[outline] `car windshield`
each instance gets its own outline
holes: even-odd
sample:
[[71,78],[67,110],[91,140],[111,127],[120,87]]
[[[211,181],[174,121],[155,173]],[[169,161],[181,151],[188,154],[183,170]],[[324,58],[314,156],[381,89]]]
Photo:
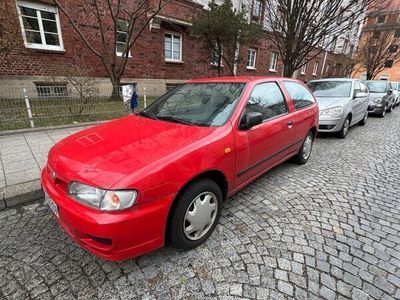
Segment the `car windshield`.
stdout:
[[312,81],[307,84],[307,85],[312,92],[318,97],[350,97],[351,92],[351,88],[352,82],[350,81]]
[[370,92],[373,93],[384,93],[386,92],[387,82],[381,81],[367,81],[365,82],[368,87]]
[[138,114],[150,118],[191,125],[210,126],[221,126],[228,120],[237,102],[240,97],[245,85],[244,83],[199,83],[185,84],[177,87],[160,97],[147,108]]

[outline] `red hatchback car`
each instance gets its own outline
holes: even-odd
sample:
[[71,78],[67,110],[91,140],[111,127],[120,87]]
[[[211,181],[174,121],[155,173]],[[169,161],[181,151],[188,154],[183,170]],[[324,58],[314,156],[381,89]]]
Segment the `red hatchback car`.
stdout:
[[166,241],[179,248],[190,249],[202,244],[210,235],[218,222],[224,200],[273,167],[292,157],[302,165],[309,159],[318,126],[318,108],[314,97],[304,84],[293,79],[260,77],[226,77],[194,80],[175,88],[159,98],[142,112],[81,131],[62,140],[50,150],[46,167],[42,171],[41,179],[46,201],[55,213],[58,221],[66,232],[82,247],[105,259],[112,260],[121,260],[141,255],[163,246]]

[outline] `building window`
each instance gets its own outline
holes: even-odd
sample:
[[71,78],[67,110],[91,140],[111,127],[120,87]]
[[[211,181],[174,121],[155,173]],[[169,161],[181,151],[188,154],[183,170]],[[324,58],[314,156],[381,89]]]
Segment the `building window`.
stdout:
[[[215,67],[219,66],[218,65],[219,54],[218,53],[215,49],[218,49],[218,46],[216,42],[215,41],[214,47],[216,47],[211,50],[211,65]],[[222,43],[221,45],[221,54],[220,63],[220,67],[223,67],[223,60],[222,56],[224,52]]]
[[251,16],[252,18],[252,20],[259,22],[262,20],[263,8],[263,3],[260,1],[262,0],[254,0],[253,3]]
[[52,82],[48,83],[35,83],[37,92],[39,98],[51,98],[64,97],[68,95],[67,87],[67,83],[57,83]]
[[174,61],[181,62],[182,60],[182,36],[179,34],[166,33],[165,36],[165,60],[168,61]]
[[367,80],[367,74],[366,73],[362,73],[360,77],[361,80]]
[[301,75],[305,75],[306,73],[307,65],[308,64],[304,63],[301,68],[301,72],[300,70]]
[[395,30],[394,36],[395,38],[399,38],[400,36],[400,30]]
[[390,59],[391,60],[386,60],[384,64],[384,67],[387,68],[392,68],[394,63],[394,60]]
[[[122,56],[123,54],[124,48],[127,42],[128,30],[129,25],[128,21],[120,19],[118,19],[117,22],[117,32],[116,51],[116,55],[118,56]],[[128,57],[132,57],[129,49],[128,53]]]
[[319,61],[316,61],[314,64],[313,68],[313,72],[312,75],[315,76],[316,76],[318,71],[319,65]]
[[386,22],[386,15],[379,15],[381,16],[377,16],[376,21],[377,24],[382,24]]
[[59,17],[57,8],[52,6],[41,4],[22,1],[18,1],[18,10],[20,21],[21,29],[23,36],[25,47],[30,48],[52,50],[64,50],[61,33]]
[[331,49],[331,51],[335,51],[336,46],[337,42],[337,36],[335,36],[332,40],[331,45],[330,51]]
[[345,54],[346,54],[346,53],[348,46],[348,41],[346,38],[343,43],[342,53]]
[[269,71],[274,72],[278,71],[277,70],[278,57],[278,53],[274,52],[272,52],[271,55],[270,63],[269,67]]
[[249,48],[248,52],[247,63],[247,68],[250,69],[255,69],[256,67],[256,49]]

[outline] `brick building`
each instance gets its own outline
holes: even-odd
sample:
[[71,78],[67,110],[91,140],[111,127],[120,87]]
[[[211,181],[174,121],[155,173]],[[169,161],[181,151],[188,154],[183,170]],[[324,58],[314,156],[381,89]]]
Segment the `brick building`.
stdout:
[[[378,34],[381,32],[392,32],[394,38],[393,43],[399,44],[400,38],[400,0],[390,0],[386,3],[382,2],[385,8],[375,7],[369,10],[364,21],[364,25],[362,30],[361,39],[368,34]],[[383,79],[395,81],[400,81],[400,61],[386,61],[385,64],[386,68],[377,75],[374,79]],[[356,78],[366,79],[366,70],[362,69],[357,65],[354,70],[353,77]]]
[[[0,54],[0,94],[5,94],[5,90],[10,87],[25,87],[39,90],[41,85],[51,86],[55,81],[59,85],[67,84],[56,72],[63,66],[75,65],[86,71],[88,76],[95,78],[97,86],[111,86],[106,72],[99,58],[89,51],[82,39],[74,29],[64,14],[49,0],[38,1],[22,0],[3,0],[1,14],[8,14],[12,16],[12,25],[19,28],[12,51]],[[211,56],[199,42],[188,35],[188,31],[192,17],[203,9],[203,5],[189,0],[172,0],[146,28],[131,52],[127,63],[122,83],[136,83],[140,94],[145,86],[149,95],[160,95],[168,88],[191,78],[217,76],[217,68],[210,63]],[[237,67],[237,75],[282,75],[281,59],[265,31],[265,36],[256,44],[238,49],[241,59]],[[343,73],[344,55],[333,52],[322,53],[296,73],[296,78],[306,81],[320,77],[339,76]],[[99,38],[95,22],[89,18],[80,0],[65,0],[76,21],[82,24],[87,35],[94,40]],[[229,74],[228,70],[225,66],[222,73]],[[124,34],[122,27],[120,34]]]

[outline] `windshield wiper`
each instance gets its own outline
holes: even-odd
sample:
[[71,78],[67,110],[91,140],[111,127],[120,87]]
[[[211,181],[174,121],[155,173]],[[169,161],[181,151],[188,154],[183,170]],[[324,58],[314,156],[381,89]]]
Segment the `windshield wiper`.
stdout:
[[147,113],[148,112],[143,111],[141,112],[139,112],[138,115],[142,116],[156,120],[158,120],[158,119],[155,115]]
[[158,119],[161,120],[171,121],[172,122],[179,123],[187,125],[194,125],[194,123],[175,117],[171,116],[159,116]]

